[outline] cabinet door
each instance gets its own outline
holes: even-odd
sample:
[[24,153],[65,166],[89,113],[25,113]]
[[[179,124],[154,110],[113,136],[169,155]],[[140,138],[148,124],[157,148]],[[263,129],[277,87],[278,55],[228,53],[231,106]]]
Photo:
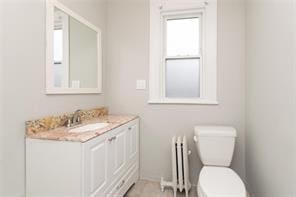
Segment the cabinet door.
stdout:
[[108,142],[106,138],[102,138],[100,139],[96,139],[87,143],[85,151],[85,181],[84,179],[85,188],[87,192],[87,196],[100,196],[107,186],[108,166]]
[[108,140],[109,146],[109,151],[110,149],[109,156],[109,172],[111,180],[113,180],[121,173],[122,173],[126,163],[126,129],[124,128],[122,128],[118,130],[111,135]]
[[127,151],[128,159],[129,161],[134,159],[138,154],[138,144],[139,140],[138,131],[138,124],[134,124],[136,125],[129,126],[127,130]]

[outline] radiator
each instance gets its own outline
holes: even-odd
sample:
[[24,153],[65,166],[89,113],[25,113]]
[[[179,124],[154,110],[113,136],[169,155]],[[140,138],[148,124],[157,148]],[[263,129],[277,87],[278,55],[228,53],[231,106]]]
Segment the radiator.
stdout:
[[165,187],[172,187],[172,188],[174,192],[174,197],[176,197],[178,189],[181,193],[184,189],[185,191],[186,197],[188,197],[188,193],[191,188],[191,184],[189,180],[189,174],[188,157],[191,153],[191,151],[188,151],[186,137],[184,136],[182,137],[173,137],[172,140],[172,148],[171,152],[172,156],[172,181],[165,181],[162,176],[161,181],[161,190],[164,191]]

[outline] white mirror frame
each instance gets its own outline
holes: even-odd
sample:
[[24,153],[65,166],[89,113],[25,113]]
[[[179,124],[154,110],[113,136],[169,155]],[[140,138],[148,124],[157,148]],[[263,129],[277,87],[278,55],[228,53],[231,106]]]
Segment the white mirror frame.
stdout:
[[[97,27],[61,3],[56,0],[47,0],[46,5],[46,63],[46,94],[95,94],[102,93],[102,49],[101,30]],[[54,76],[52,63],[53,61],[53,35],[52,31],[54,24],[54,9],[57,8],[75,19],[93,30],[98,33],[97,34],[98,58],[98,79],[97,88],[72,88],[54,87]]]

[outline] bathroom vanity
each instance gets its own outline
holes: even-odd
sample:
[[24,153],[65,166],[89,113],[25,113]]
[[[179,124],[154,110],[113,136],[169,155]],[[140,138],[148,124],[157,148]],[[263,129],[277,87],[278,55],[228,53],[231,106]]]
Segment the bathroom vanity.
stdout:
[[[99,197],[114,196],[119,197],[123,196],[132,184],[136,182],[139,176],[139,120],[137,116],[117,115],[109,115],[107,109],[103,107],[89,110],[78,110],[74,113],[52,116],[26,122],[26,196],[31,197]],[[102,42],[101,29],[57,0],[46,0],[46,94],[97,94],[102,92]]]
[[[90,128],[86,125],[91,125],[105,123],[105,127],[94,130],[86,131],[77,129],[71,132],[72,128],[54,126],[55,122],[64,122],[55,117],[45,118],[41,120],[27,122],[26,155],[26,195],[32,197],[37,197],[53,196],[58,197],[63,196],[80,197],[99,197],[114,196],[119,197],[123,196],[130,187],[138,180],[139,174],[139,119],[135,116],[130,116],[100,115],[100,111],[97,118],[90,118],[82,115],[83,120],[81,125],[74,128]],[[58,127],[47,131],[45,127]],[[60,118],[66,119],[62,115]]]

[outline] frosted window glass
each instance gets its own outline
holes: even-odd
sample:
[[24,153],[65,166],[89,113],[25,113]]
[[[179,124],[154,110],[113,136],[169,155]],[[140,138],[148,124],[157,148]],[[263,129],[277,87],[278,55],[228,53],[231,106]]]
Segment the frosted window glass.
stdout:
[[167,20],[166,35],[167,40],[166,41],[167,56],[174,56],[199,55],[200,43],[200,19],[198,18],[189,18],[185,19],[179,19]]
[[176,59],[172,60],[167,60],[166,63],[166,97],[185,98],[200,97],[200,60],[198,59]]
[[63,57],[63,30],[54,30],[54,63],[62,63]]

